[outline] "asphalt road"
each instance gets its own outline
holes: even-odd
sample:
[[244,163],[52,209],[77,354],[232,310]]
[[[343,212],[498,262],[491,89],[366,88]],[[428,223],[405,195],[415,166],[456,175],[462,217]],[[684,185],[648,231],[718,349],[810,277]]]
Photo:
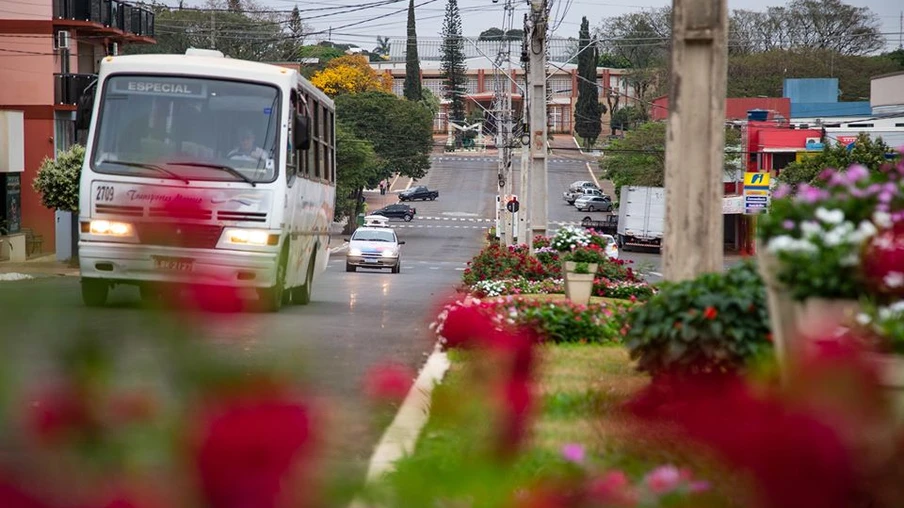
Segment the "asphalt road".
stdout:
[[[419,216],[435,217],[410,223],[392,222],[400,227],[397,234],[403,240],[401,273],[361,270],[355,273],[344,272],[344,253],[332,254],[327,271],[316,281],[311,305],[286,307],[278,314],[245,314],[228,318],[212,318],[206,325],[208,339],[225,348],[271,353],[300,362],[306,389],[325,398],[331,414],[332,447],[328,457],[361,474],[382,431],[369,417],[371,407],[362,392],[363,376],[372,366],[389,361],[401,363],[417,372],[436,342],[427,329],[441,299],[454,291],[468,260],[478,251],[489,223],[467,220],[491,216],[495,165],[467,159],[436,163],[422,183],[441,189],[440,200],[416,204]],[[159,316],[142,307],[136,288],[118,287],[111,293],[110,308],[92,309],[82,306],[77,277],[55,277],[0,283],[0,321],[3,325],[3,346],[18,346],[22,361],[17,363],[20,373],[34,380],[46,376],[46,359],[38,352],[52,344],[62,344],[73,330],[89,331],[123,341],[135,340],[137,356],[153,356],[156,344],[152,330],[159,325]]]

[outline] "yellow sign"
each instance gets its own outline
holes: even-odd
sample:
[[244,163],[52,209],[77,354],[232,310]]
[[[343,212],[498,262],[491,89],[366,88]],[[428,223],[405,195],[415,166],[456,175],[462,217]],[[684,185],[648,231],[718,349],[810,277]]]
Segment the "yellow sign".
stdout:
[[770,194],[771,193],[767,190],[745,189],[745,195],[762,196],[769,196]]
[[763,186],[768,187],[770,184],[770,173],[766,172],[746,172],[744,176],[744,187],[752,186],[759,187]]

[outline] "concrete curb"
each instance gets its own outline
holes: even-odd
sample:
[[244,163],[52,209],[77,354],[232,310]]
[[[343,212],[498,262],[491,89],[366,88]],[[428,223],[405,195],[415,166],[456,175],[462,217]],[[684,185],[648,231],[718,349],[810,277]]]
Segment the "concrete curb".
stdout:
[[[396,461],[412,453],[422,430],[429,418],[432,393],[435,386],[440,383],[450,366],[447,355],[437,346],[428,358],[390,425],[386,430],[377,445],[370,459],[366,479],[366,484],[372,484],[391,472]],[[350,504],[348,508],[361,508],[370,506],[357,499]]]

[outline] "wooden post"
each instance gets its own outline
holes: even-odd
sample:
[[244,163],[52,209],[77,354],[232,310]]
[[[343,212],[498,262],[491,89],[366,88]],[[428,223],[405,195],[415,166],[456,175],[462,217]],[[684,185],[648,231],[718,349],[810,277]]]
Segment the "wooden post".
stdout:
[[665,279],[673,281],[691,279],[702,273],[723,271],[723,220],[722,211],[724,160],[724,127],[727,69],[727,0],[673,0],[673,34],[672,39],[670,109],[667,131],[665,181],[666,195],[666,219],[663,258]]

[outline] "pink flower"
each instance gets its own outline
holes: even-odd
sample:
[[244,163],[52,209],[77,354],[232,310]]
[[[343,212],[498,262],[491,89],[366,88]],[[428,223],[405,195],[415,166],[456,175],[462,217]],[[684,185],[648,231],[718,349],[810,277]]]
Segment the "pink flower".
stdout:
[[645,476],[644,482],[649,488],[653,492],[660,495],[669,493],[677,489],[682,480],[682,475],[678,468],[672,465],[664,465],[656,468]]
[[601,477],[591,480],[587,488],[589,497],[601,504],[608,506],[635,506],[637,502],[637,495],[633,490],[627,477],[622,471],[613,471],[607,473]]
[[561,453],[565,460],[578,464],[584,463],[585,458],[585,450],[580,444],[572,443],[562,446]]
[[376,401],[401,402],[406,396],[412,384],[412,380],[415,376],[412,370],[400,364],[389,363],[372,367],[365,376],[364,385],[364,390],[369,398]]

